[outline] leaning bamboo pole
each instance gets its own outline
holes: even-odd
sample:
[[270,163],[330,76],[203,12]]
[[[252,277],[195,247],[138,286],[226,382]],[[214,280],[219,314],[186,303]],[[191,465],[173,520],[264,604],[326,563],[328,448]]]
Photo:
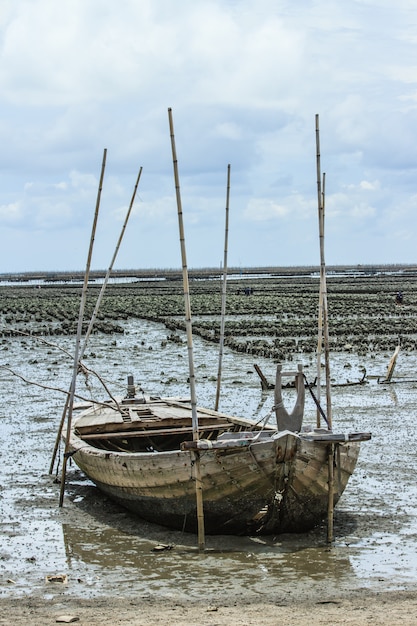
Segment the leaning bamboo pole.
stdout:
[[[192,417],[193,440],[197,442],[199,437],[198,430],[198,423],[196,393],[193,351],[193,344],[190,297],[188,275],[182,206],[179,181],[178,168],[172,113],[172,109],[169,107],[168,112],[175,184],[177,208],[181,252],[183,285],[188,356]],[[200,464],[200,458],[198,450],[191,453],[194,457],[196,496],[198,535],[198,546],[201,552],[205,547],[204,513],[203,508],[203,495]]]
[[66,470],[69,448],[69,443],[71,431],[72,412],[79,361],[79,356],[84,312],[87,294],[88,283],[97,222],[103,183],[106,160],[107,150],[104,149],[99,185],[94,216],[87,259],[82,292],[80,303],[74,358],[73,371],[67,405],[68,412],[67,417],[67,428],[61,480],[59,506],[62,507],[64,497],[66,474]]
[[107,285],[117,257],[131,213],[135,199],[137,190],[141,176],[143,167],[140,167],[130,202],[125,218],[110,264],[107,270],[94,310],[87,329],[80,358],[84,355],[88,340],[92,331],[105,291]]
[[[142,171],[142,167],[141,166],[138,175],[131,200],[113,256],[107,271],[91,318],[89,324],[79,356],[79,363],[83,359],[90,335],[92,331],[105,291],[112,270],[124,235],[134,202]],[[70,391],[70,389],[67,395],[58,430],[49,470],[49,474],[52,474],[58,450],[66,415],[67,414]]]
[[215,405],[214,409],[218,411],[221,386],[222,364],[224,349],[225,322],[226,300],[227,283],[228,261],[227,259],[228,255],[228,241],[229,219],[230,180],[230,163],[227,169],[227,181],[226,204],[225,231],[224,257],[223,268],[222,292],[221,307],[221,321],[220,332],[219,355],[217,382]]

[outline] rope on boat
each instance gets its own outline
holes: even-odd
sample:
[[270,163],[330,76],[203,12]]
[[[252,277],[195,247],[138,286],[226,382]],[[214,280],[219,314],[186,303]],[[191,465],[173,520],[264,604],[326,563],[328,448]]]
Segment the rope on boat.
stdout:
[[[262,427],[260,431],[261,433],[268,423],[270,418],[272,414],[279,405],[274,404],[268,413],[254,424],[254,427],[258,426],[262,421],[263,423]],[[282,402],[279,404],[282,405]]]
[[304,373],[303,375],[304,379],[307,387],[315,403],[318,410],[325,421],[329,429],[330,429],[329,422],[321,406],[312,389],[311,386],[306,377]]
[[[207,449],[211,449],[213,448],[213,444],[212,440],[206,439],[200,439],[199,441],[207,444]],[[192,464],[195,462],[193,461],[190,463]]]
[[78,451],[78,449],[75,450],[66,452],[65,451],[64,456],[63,454],[64,458],[68,459],[75,455]]

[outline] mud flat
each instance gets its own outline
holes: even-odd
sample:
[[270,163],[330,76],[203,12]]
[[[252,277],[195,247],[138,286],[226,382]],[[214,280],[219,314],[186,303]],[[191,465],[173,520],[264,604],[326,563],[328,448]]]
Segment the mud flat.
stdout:
[[[68,482],[63,508],[58,507],[59,487],[48,470],[64,399],[58,389],[68,388],[72,370],[73,333],[60,331],[61,323],[73,324],[79,305],[80,287],[6,287],[1,299],[0,382],[0,451],[2,466],[0,477],[0,624],[50,624],[63,615],[75,616],[84,624],[200,623],[205,624],[401,624],[414,624],[417,604],[417,491],[413,469],[416,465],[417,357],[414,341],[416,305],[413,282],[373,277],[370,282],[332,283],[330,302],[354,300],[355,306],[335,308],[331,314],[342,322],[352,318],[352,329],[363,327],[363,350],[353,331],[345,334],[342,349],[332,350],[332,375],[336,382],[359,378],[365,367],[370,379],[366,385],[333,388],[334,425],[341,430],[372,431],[372,440],[363,444],[356,471],[335,511],[334,545],[326,546],[324,525],[307,534],[266,537],[207,537],[207,553],[198,554],[195,537],[143,522],[109,501],[73,466],[68,467]],[[115,285],[109,292],[102,320],[118,327],[117,332],[98,332],[92,336],[85,358],[89,368],[97,370],[115,394],[124,391],[127,375],[132,373],[146,392],[162,395],[188,395],[187,360],[182,322],[181,286],[137,285]],[[255,358],[268,378],[273,380],[276,356],[237,350],[230,345],[225,347],[221,410],[257,419],[269,411],[274,401],[270,393],[263,393],[253,367]],[[279,314],[282,320],[298,313],[313,318],[317,283],[307,283],[303,300],[293,295],[294,281],[254,284],[254,295],[234,292],[229,321],[257,319],[262,323]],[[218,353],[215,340],[196,335],[194,343],[198,402],[209,407],[214,403]],[[217,324],[211,281],[193,282],[195,308],[200,321]],[[282,361],[302,362],[309,378],[314,377],[315,355],[301,344]],[[402,346],[395,371],[398,384],[378,384],[377,377],[383,378],[392,351],[400,338]],[[83,395],[103,393],[93,378],[80,378],[77,389]],[[50,391],[23,382],[10,369],[27,379],[51,387]],[[314,422],[315,410],[312,402],[306,406],[306,421]],[[262,339],[279,340],[279,326],[270,333],[263,332]],[[395,306],[395,294],[400,288],[404,294],[404,306]],[[233,338],[247,341],[257,337],[232,333]],[[154,552],[159,544],[171,545],[170,550]],[[49,582],[50,575],[64,582]],[[179,323],[174,330],[166,324]]]
[[221,624],[231,626],[291,624],[299,626],[346,625],[356,625],[377,624],[381,626],[414,626],[417,609],[417,594],[406,592],[397,592],[372,595],[368,593],[360,593],[348,598],[338,597],[321,601],[300,601],[295,593],[290,599],[281,600],[277,598],[265,599],[261,602],[247,603],[241,597],[237,600],[232,597],[230,604],[210,605],[204,602],[198,603],[174,603],[147,598],[140,600],[128,600],[117,598],[109,598],[92,601],[78,600],[61,601],[42,600],[35,598],[24,602],[16,600],[0,600],[0,624],[44,626],[71,621],[90,626],[100,625],[105,626],[119,625],[142,626],[153,624],[175,624],[181,626],[188,626],[193,623],[209,626]]
[[[232,350],[282,361],[294,358],[299,354],[315,352],[318,304],[318,276],[314,273],[294,271],[283,276],[254,274],[229,277],[227,291],[227,310],[225,328],[225,342]],[[392,351],[400,341],[404,352],[416,350],[417,276],[410,268],[396,271],[392,271],[358,272],[337,271],[328,276],[328,297],[330,336],[330,348],[332,352],[348,352],[365,355],[373,352]],[[30,285],[10,286],[6,283],[0,286],[0,336],[7,337],[24,332],[37,335],[61,336],[75,334],[79,305],[81,285],[34,282]],[[165,276],[150,280],[146,278],[132,282],[108,285],[96,325],[96,331],[119,336],[123,331],[121,321],[131,319],[145,319],[164,323],[173,333],[171,339],[176,340],[175,332],[184,329],[184,309],[181,281],[176,277]],[[218,345],[220,327],[221,289],[219,279],[198,276],[190,282],[191,302],[194,334]],[[87,315],[92,312],[101,285],[92,283],[87,304]],[[395,298],[398,291],[403,293],[403,305],[397,306]]]

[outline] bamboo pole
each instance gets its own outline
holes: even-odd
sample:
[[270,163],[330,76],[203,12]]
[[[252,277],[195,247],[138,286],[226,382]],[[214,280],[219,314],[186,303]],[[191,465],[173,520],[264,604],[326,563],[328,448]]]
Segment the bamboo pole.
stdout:
[[319,305],[319,330],[318,347],[317,380],[317,392],[319,402],[321,383],[320,377],[321,363],[321,351],[322,341],[324,341],[326,380],[327,419],[329,431],[332,427],[332,415],[330,385],[329,348],[328,319],[327,312],[327,288],[325,262],[324,247],[324,217],[325,213],[324,194],[325,175],[323,175],[323,188],[321,180],[320,147],[319,126],[319,116],[316,114],[316,152],[317,174],[318,209],[319,227],[320,259],[320,282]]
[[230,178],[230,163],[227,169],[227,181],[226,204],[225,231],[224,259],[223,268],[222,296],[221,305],[221,322],[220,333],[219,356],[217,383],[215,405],[215,409],[217,412],[219,406],[220,392],[221,387],[222,365],[224,346],[225,322],[226,300],[227,281],[228,263],[227,259],[228,253],[228,241],[229,219]]
[[[174,131],[172,113],[172,109],[169,107],[168,112],[172,153],[177,206],[182,266],[183,286],[185,309],[189,373],[192,416],[193,440],[197,442],[199,437],[198,430],[198,422],[194,365],[192,327],[188,273],[185,242],[182,207],[178,171],[178,164],[176,152]],[[196,490],[197,521],[198,527],[198,546],[200,551],[205,550],[204,510],[203,512],[203,495],[200,464],[200,458],[198,450],[192,452],[194,462]]]
[[[142,171],[142,167],[141,166],[138,175],[130,203],[118,241],[117,245],[110,264],[105,276],[90,322],[87,330],[79,357],[79,363],[83,358],[87,345],[89,337],[91,333],[103,298],[110,274],[113,268],[124,234],[130,215],[134,202]],[[66,398],[66,399],[59,426],[55,443],[49,470],[49,474],[52,474],[61,437],[66,415],[68,409],[69,393]]]
[[83,357],[86,349],[88,340],[92,331],[100,307],[109,278],[114,266],[124,235],[129,218],[132,210],[143,168],[140,167],[130,202],[125,218],[114,253],[107,271],[98,297],[96,303],[85,337],[80,359]]
[[329,334],[328,317],[327,286],[326,271],[324,257],[324,233],[325,211],[325,173],[323,173],[322,202],[322,229],[323,233],[322,244],[322,257],[323,277],[322,297],[323,301],[322,310],[323,308],[323,321],[324,341],[325,363],[326,398],[327,416],[327,423],[330,431],[332,428],[332,412],[331,389],[330,360]]
[[[322,316],[323,330],[323,335],[325,354],[327,415],[328,430],[332,430],[332,416],[330,386],[329,343],[327,302],[327,291],[325,261],[324,246],[324,223],[325,209],[324,194],[325,178],[323,174],[323,189],[321,185],[320,142],[319,131],[319,117],[317,113],[315,120],[316,124],[316,151],[317,173],[319,234],[320,246],[320,301],[319,312]],[[328,451],[328,499],[327,542],[331,543],[333,539],[334,509],[334,446],[330,445]],[[320,389],[319,384],[320,380],[318,378],[318,389]],[[317,364],[320,369],[321,362]]]
[[[321,364],[323,341],[323,302],[322,293],[323,289],[322,280],[322,273],[320,268],[319,296],[318,311],[318,327],[317,350],[317,390],[316,394],[318,402],[316,416],[316,422],[318,428],[321,425],[319,409],[321,397]],[[318,211],[319,219],[319,227],[320,251],[322,246],[321,241],[322,234],[321,217],[322,196],[321,179],[320,148],[320,144],[318,120],[318,115],[316,115],[316,158],[317,180]]]
[[99,185],[89,247],[85,273],[81,300],[80,305],[75,348],[74,357],[73,373],[67,405],[68,410],[67,423],[67,428],[61,480],[59,506],[62,507],[63,503],[65,487],[67,459],[68,459],[69,444],[71,429],[72,411],[75,391],[75,387],[79,361],[79,356],[82,328],[89,276],[97,222],[106,162],[107,150],[104,149]]

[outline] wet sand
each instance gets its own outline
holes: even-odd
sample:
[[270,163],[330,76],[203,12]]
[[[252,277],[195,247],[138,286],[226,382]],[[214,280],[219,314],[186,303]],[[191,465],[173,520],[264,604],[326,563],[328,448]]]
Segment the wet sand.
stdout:
[[416,622],[417,608],[417,593],[404,592],[372,594],[362,592],[348,598],[341,597],[298,602],[295,596],[290,602],[274,598],[267,599],[260,603],[245,603],[240,600],[229,604],[209,604],[203,600],[198,603],[186,603],[161,601],[157,599],[133,600],[128,601],[118,598],[101,599],[93,602],[84,600],[54,601],[32,598],[23,602],[16,600],[0,600],[0,624],[22,626],[28,624],[39,626],[73,621],[86,626],[100,625],[104,626],[123,625],[137,626],[159,624],[175,624],[182,626],[193,624],[212,626],[219,624],[233,626],[257,625],[274,626],[278,624],[305,626],[361,625],[374,624],[381,626],[414,626]]

